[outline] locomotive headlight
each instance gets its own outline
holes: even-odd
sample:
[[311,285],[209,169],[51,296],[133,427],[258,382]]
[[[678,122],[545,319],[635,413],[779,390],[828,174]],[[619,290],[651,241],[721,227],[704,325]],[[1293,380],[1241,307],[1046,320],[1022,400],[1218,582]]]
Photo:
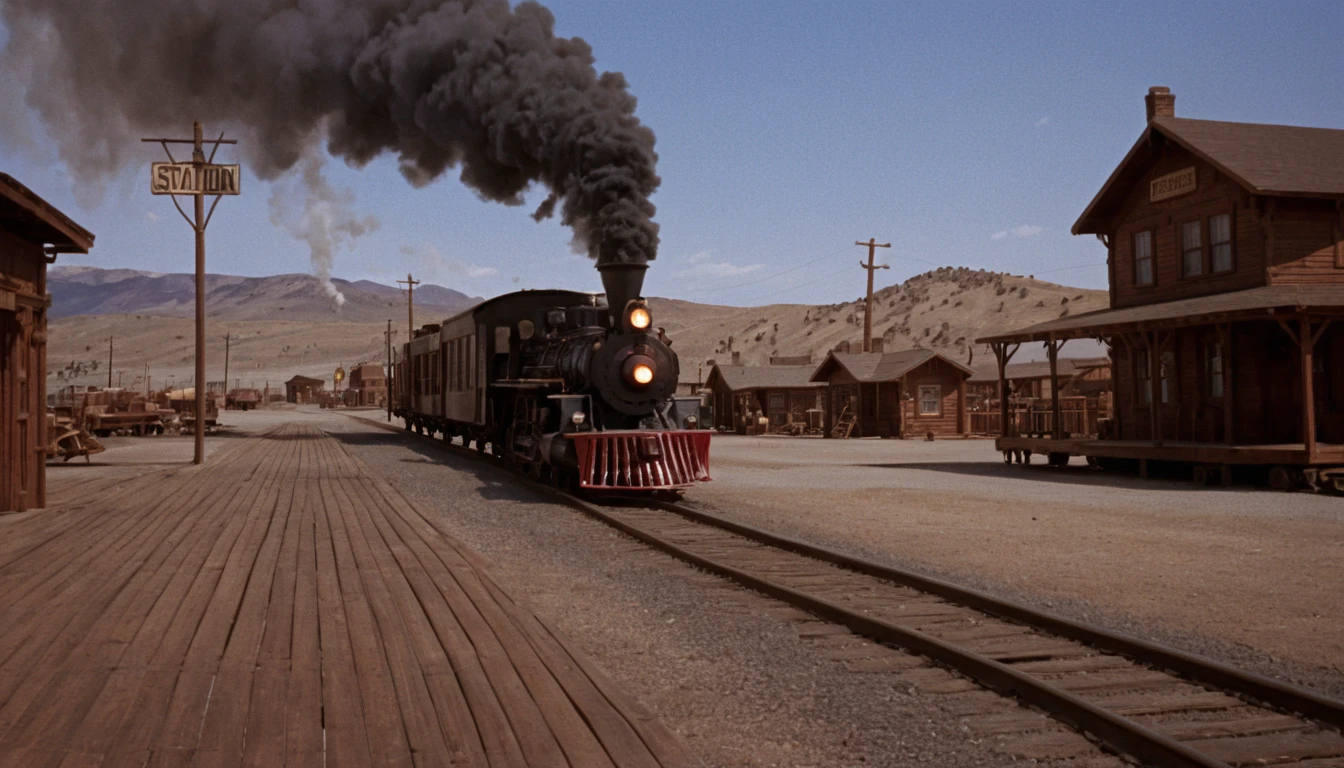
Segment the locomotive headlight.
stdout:
[[586,418],[586,414],[581,411],[577,411],[572,414],[571,420],[573,424],[577,426],[582,425]]
[[635,354],[627,358],[623,368],[626,379],[631,383],[638,386],[646,386],[654,380],[655,374],[655,362],[650,358],[641,354]]
[[648,329],[651,324],[651,314],[647,308],[637,306],[629,313],[629,323],[632,328],[642,331]]

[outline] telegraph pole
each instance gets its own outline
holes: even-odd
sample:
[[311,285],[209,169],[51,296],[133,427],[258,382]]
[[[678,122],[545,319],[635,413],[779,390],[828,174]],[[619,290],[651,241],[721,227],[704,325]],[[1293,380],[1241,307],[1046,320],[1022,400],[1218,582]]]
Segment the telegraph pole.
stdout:
[[875,249],[879,247],[890,248],[890,243],[877,244],[874,238],[866,242],[856,241],[855,245],[869,247],[867,265],[860,261],[860,266],[867,270],[867,294],[862,352],[868,353],[872,351],[872,326],[874,273],[876,269],[888,269],[889,265],[874,265]]
[[408,341],[414,337],[413,308],[413,287],[421,282],[413,279],[411,274],[409,273],[406,281],[395,281],[399,284],[406,284],[408,291]]
[[[216,207],[223,195],[236,195],[240,193],[240,171],[238,165],[213,165],[214,155],[221,144],[237,144],[236,140],[225,140],[222,132],[218,139],[208,141],[214,145],[209,160],[205,156],[202,124],[194,122],[192,139],[144,138],[143,142],[160,143],[169,159],[169,163],[153,163],[151,169],[151,194],[170,195],[179,212],[195,232],[195,288],[196,292],[195,375],[195,417],[194,464],[203,464],[206,390],[205,355],[205,231]],[[193,149],[191,162],[178,163],[173,157],[168,144],[191,144]],[[178,193],[194,197],[194,219],[188,219],[177,200]],[[208,215],[203,207],[206,194],[216,196]]]
[[112,389],[113,355],[113,336],[109,336],[109,348],[108,371],[108,379],[107,388]]
[[231,341],[231,331],[228,331],[225,338],[226,344],[226,354],[224,370],[224,394],[227,402],[228,388],[228,377],[229,361]]

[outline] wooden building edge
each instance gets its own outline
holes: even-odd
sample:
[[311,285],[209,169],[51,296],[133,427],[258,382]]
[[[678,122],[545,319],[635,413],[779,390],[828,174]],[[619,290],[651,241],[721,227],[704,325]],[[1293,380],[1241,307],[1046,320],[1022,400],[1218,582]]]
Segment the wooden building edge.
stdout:
[[45,466],[48,440],[46,382],[47,358],[47,322],[51,299],[47,291],[47,267],[61,254],[85,254],[91,249],[95,236],[7,174],[0,173],[0,512],[22,511],[46,506]]
[[1344,130],[1176,119],[1172,93],[1155,87],[1147,96],[1147,128],[1072,228],[1075,234],[1095,234],[1107,247],[1111,307],[976,340],[994,348],[1002,387],[1013,352],[1023,343],[1043,343],[1052,361],[1069,339],[1100,339],[1109,345],[1115,392],[1113,422],[1102,439],[1080,439],[1057,428],[1047,437],[1026,437],[1005,429],[998,446],[1010,454],[1043,453],[1057,463],[1071,455],[1136,462],[1143,473],[1150,461],[1194,463],[1198,477],[1232,476],[1231,466],[1253,464],[1273,467],[1275,485],[1316,484],[1344,469],[1344,303]]

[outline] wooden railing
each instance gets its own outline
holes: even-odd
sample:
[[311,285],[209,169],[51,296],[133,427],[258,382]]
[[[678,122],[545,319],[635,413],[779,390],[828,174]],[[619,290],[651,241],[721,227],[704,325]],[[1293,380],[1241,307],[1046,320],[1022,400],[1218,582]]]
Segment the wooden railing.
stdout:
[[[1108,393],[1100,397],[1065,397],[1060,399],[1060,415],[1062,431],[1071,436],[1097,436],[1099,419],[1110,418],[1110,397]],[[1054,425],[1050,398],[1033,398],[1010,401],[1008,434],[1021,436],[1052,434]],[[997,401],[989,401],[984,404],[984,410],[970,412],[970,431],[974,434],[1002,435],[1000,407]]]

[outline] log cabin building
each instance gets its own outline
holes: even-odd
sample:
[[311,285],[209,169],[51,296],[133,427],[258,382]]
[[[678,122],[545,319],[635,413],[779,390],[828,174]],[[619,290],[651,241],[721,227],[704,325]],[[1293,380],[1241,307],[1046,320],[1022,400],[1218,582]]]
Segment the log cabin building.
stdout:
[[931,350],[912,349],[897,352],[863,353],[831,352],[812,374],[811,381],[827,384],[825,403],[825,435],[852,437],[921,437],[931,433],[936,437],[965,436],[968,431],[966,383],[974,370]]
[[793,424],[808,425],[808,411],[819,409],[825,384],[811,380],[815,365],[772,365],[759,366],[715,364],[704,382],[713,407],[715,429],[743,433],[756,426],[750,422],[756,416],[768,417],[770,429],[778,429]]
[[94,236],[11,177],[0,172],[0,513],[45,507],[45,469],[47,442],[46,393],[47,346],[47,315],[51,299],[47,292],[46,268],[60,254],[87,253],[93,244]]
[[1111,307],[981,339],[993,346],[1001,373],[1019,343],[1043,342],[1053,363],[1068,339],[1097,338],[1110,344],[1116,395],[1113,439],[1088,441],[1001,436],[999,446],[1006,453],[1039,452],[1059,464],[1072,455],[1136,462],[1142,475],[1151,461],[1193,463],[1197,480],[1218,476],[1230,483],[1233,465],[1269,465],[1273,485],[1314,484],[1344,465],[1344,175],[1344,130],[1210,121],[1175,117],[1175,97],[1165,88],[1149,89],[1146,129],[1073,226],[1073,234],[1096,236],[1107,248]]

